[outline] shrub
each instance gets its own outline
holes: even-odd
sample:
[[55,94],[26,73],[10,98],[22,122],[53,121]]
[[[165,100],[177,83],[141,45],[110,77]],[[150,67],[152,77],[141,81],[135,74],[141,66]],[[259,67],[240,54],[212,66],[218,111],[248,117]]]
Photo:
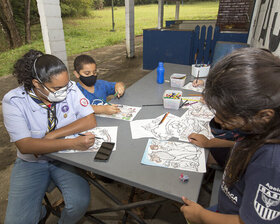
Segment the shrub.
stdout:
[[89,14],[89,10],[90,10],[92,6],[93,0],[61,0],[61,9],[62,17],[84,16],[88,16]]

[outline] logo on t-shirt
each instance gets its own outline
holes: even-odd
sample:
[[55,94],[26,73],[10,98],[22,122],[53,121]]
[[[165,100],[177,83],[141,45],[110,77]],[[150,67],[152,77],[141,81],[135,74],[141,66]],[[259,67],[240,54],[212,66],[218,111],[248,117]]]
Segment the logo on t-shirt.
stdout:
[[104,105],[104,102],[100,99],[94,99],[91,104],[94,105]]
[[86,98],[82,98],[81,100],[80,98],[80,104],[85,107],[89,104],[88,100]]
[[259,184],[259,185],[254,202],[254,207],[258,215],[264,220],[272,220],[276,218],[280,215],[280,195],[279,188],[275,188],[268,183],[265,186],[261,184]]

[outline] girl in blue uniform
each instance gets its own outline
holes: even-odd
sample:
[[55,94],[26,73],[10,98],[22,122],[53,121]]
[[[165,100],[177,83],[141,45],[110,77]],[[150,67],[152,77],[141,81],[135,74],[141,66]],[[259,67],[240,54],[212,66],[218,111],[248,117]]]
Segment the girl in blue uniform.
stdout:
[[280,100],[280,59],[264,49],[242,48],[227,56],[215,65],[210,72],[207,80],[203,96],[208,106],[216,111],[216,121],[221,125],[223,129],[232,130],[238,130],[245,134],[243,139],[235,144],[225,169],[223,180],[220,188],[217,212],[212,212],[203,208],[198,204],[183,197],[184,205],[180,208],[186,219],[193,223],[207,223],[212,224],[237,223],[256,224],[260,223],[279,224],[280,220]]
[[96,123],[93,111],[88,101],[79,90],[75,83],[71,82],[66,67],[61,60],[54,56],[45,54],[36,50],[31,50],[15,63],[13,73],[20,85],[18,88],[12,90],[5,95],[2,101],[4,123],[12,142],[15,142],[17,149],[17,158],[14,165],[10,179],[10,187],[5,222],[7,224],[37,223],[46,216],[46,210],[44,206],[42,208],[42,200],[47,189],[51,181],[59,188],[63,195],[65,205],[58,223],[76,223],[86,212],[90,199],[90,193],[89,186],[86,180],[79,176],[75,168],[61,162],[53,160],[45,156],[45,154],[67,149],[85,150],[94,144],[95,136],[91,133],[72,139],[65,139],[63,137],[96,127]]
[[97,68],[95,60],[91,57],[87,55],[81,55],[76,57],[74,61],[74,75],[81,81],[77,83],[77,85],[85,96],[90,102],[95,113],[96,114],[109,114],[107,115],[115,114],[121,112],[117,105],[106,104],[106,98],[110,95],[114,95],[120,98],[124,94],[125,90],[125,86],[123,82],[110,82],[103,80],[97,79]]

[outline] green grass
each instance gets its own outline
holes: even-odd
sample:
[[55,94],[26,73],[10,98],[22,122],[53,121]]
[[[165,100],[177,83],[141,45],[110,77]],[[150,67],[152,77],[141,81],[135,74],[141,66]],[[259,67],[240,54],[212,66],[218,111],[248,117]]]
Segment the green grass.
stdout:
[[[102,10],[95,10],[91,11],[90,17],[84,18],[69,18],[63,19],[65,37],[67,53],[70,56],[94,49],[119,43],[125,39],[125,7],[116,7],[114,12],[115,20],[115,32],[109,32],[112,28],[111,8],[106,8]],[[40,25],[34,25],[32,28],[32,44],[24,45],[16,49],[5,51],[0,54],[0,76],[6,75],[11,73],[14,62],[26,52],[30,49],[36,49],[44,51],[44,47],[41,32]],[[216,19],[218,11],[219,3],[217,2],[196,2],[192,3],[181,5],[180,10],[180,19],[193,20],[201,20]],[[142,6],[135,6],[135,35],[141,35],[144,28],[153,28],[157,27],[157,15],[158,5],[144,5]],[[165,5],[164,10],[164,20],[173,20],[175,16],[175,5]]]

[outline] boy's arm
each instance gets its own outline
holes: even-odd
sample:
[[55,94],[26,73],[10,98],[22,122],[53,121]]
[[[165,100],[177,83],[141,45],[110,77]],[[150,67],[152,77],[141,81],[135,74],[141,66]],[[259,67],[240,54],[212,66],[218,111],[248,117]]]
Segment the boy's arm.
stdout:
[[110,115],[115,114],[120,112],[120,110],[117,105],[91,105],[93,109],[95,112],[95,114],[105,114]]
[[235,143],[234,141],[231,141],[217,138],[209,139],[203,135],[201,134],[199,134],[193,133],[189,135],[188,138],[190,142],[200,147],[207,148],[216,148],[229,147],[233,147]]
[[125,84],[122,82],[117,82],[115,85],[115,92],[117,93],[117,97],[120,97],[124,94],[125,90]]

